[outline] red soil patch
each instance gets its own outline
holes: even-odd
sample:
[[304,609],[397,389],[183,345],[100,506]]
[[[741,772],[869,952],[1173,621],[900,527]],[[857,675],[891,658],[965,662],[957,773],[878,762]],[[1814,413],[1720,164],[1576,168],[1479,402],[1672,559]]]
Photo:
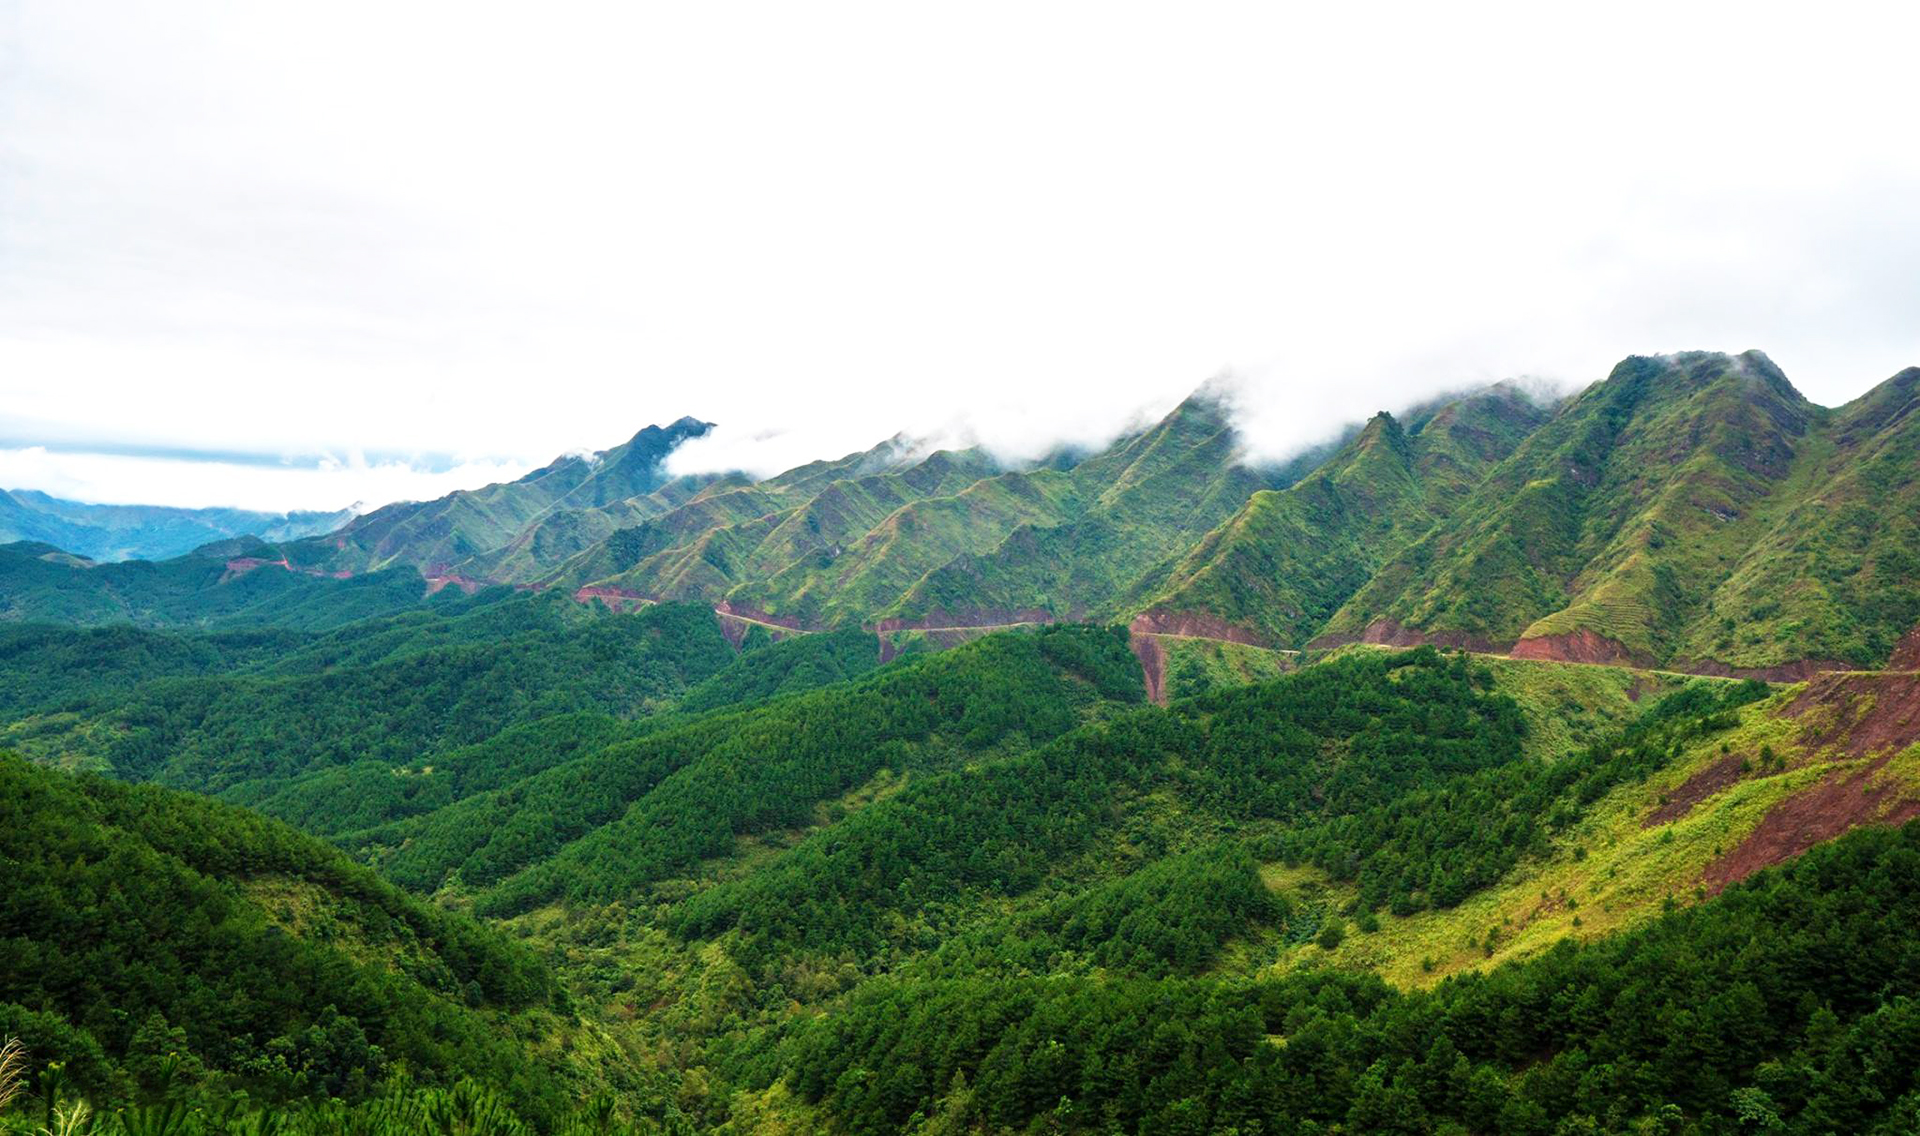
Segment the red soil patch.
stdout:
[[1920,624],[1903,636],[1896,646],[1886,669],[1898,671],[1911,671],[1920,670]]
[[1798,743],[1811,750],[1842,744],[1850,755],[1862,758],[1887,749],[1900,750],[1920,739],[1920,676],[1904,673],[1857,673],[1825,675],[1815,680],[1785,709],[1786,716],[1804,720]]
[[1707,867],[1702,880],[1711,894],[1764,868],[1790,858],[1863,824],[1895,825],[1920,816],[1920,800],[1901,784],[1871,784],[1871,777],[1892,758],[1890,754],[1847,777],[1837,773],[1777,804],[1739,846]]
[[457,574],[446,574],[427,577],[427,589],[426,594],[430,596],[450,586],[455,587],[467,595],[472,595],[483,586],[483,581]]
[[1850,757],[1875,759],[1854,771],[1834,770],[1819,782],[1775,805],[1740,846],[1707,867],[1702,879],[1712,892],[1863,824],[1894,825],[1920,816],[1920,793],[1899,782],[1873,784],[1873,778],[1894,756],[1920,740],[1920,675],[1889,673],[1826,674],[1814,680],[1784,711],[1785,716],[1803,720],[1797,743],[1809,751],[1839,746]]
[[1155,608],[1135,616],[1128,629],[1136,635],[1169,635],[1232,642],[1255,647],[1270,648],[1270,643],[1262,636],[1248,629],[1231,624],[1214,616],[1198,612],[1178,612],[1162,608]]
[[1581,629],[1577,631],[1523,639],[1514,644],[1509,653],[1511,658],[1608,665],[1646,667],[1651,665],[1618,641],[1601,635],[1589,629]]
[[1742,777],[1741,765],[1745,758],[1741,755],[1729,755],[1720,759],[1694,775],[1667,796],[1667,800],[1643,820],[1642,828],[1653,828],[1684,817],[1700,802],[1736,784]]
[[1168,701],[1165,688],[1165,652],[1158,638],[1151,634],[1132,634],[1129,640],[1132,651],[1141,664],[1146,691],[1150,702],[1164,706]]

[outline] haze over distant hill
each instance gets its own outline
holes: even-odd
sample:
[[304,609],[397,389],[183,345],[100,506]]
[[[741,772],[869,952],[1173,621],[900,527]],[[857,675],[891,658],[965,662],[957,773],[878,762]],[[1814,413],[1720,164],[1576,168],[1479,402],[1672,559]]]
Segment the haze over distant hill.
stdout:
[[283,541],[332,531],[353,518],[358,510],[351,508],[328,512],[269,513],[230,508],[185,509],[162,506],[89,504],[59,499],[36,490],[0,490],[0,543],[25,540],[48,543],[70,553],[103,562],[137,559],[157,560],[177,556],[209,542],[239,536],[254,536],[271,541]]

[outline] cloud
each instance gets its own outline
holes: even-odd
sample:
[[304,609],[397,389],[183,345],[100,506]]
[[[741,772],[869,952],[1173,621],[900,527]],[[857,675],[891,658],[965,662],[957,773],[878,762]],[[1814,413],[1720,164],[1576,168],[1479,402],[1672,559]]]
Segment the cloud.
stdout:
[[1224,370],[1242,378],[1256,446],[1271,452],[1430,392],[1523,375],[1592,382],[1624,354],[1764,348],[1816,401],[1844,401],[1920,355],[1920,148],[1906,146],[1913,14],[1894,8],[1773,13],[1735,5],[1615,5],[1607,19],[1514,5],[1391,11],[1202,4],[1175,20],[1103,6],[982,4],[947,13],[889,5],[504,8],[481,5],[123,5],[110,20],[71,4],[24,0],[12,9],[0,94],[0,437],[95,448],[136,443],[263,453],[447,453],[474,474],[619,442],[641,425],[693,415],[722,425],[684,459],[763,470],[864,449],[900,431],[1025,454],[1107,436]]

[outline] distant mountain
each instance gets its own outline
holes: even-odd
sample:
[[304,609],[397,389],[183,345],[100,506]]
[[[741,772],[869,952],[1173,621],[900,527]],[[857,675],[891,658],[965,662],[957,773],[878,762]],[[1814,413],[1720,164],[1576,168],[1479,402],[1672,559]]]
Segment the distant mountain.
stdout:
[[1908,369],[1848,406],[1830,410],[1808,402],[1764,354],[1629,358],[1521,444],[1470,493],[1449,519],[1388,560],[1326,625],[1321,641],[1454,642],[1529,656],[1788,674],[1822,666],[1879,666],[1920,619],[1920,372]]
[[[712,478],[672,479],[663,471],[664,458],[684,440],[707,433],[711,424],[685,417],[667,427],[648,426],[623,445],[589,455],[567,455],[512,482],[456,492],[428,502],[400,502],[375,510],[325,538],[291,543],[285,550],[292,564],[306,568],[357,573],[404,564],[430,577],[477,571],[468,562],[504,549],[532,529],[556,524],[585,531],[572,539],[583,544],[612,530],[615,519],[666,510]],[[603,518],[596,512],[611,507],[614,511]]]
[[609,539],[605,555],[590,555],[563,570],[560,581],[612,594],[707,601],[798,626],[831,626],[885,620],[901,625],[991,624],[1013,620],[1074,618],[1103,609],[1152,564],[1183,549],[1256,490],[1285,481],[1285,472],[1244,465],[1224,408],[1210,395],[1198,394],[1147,430],[1121,438],[1098,454],[1006,470],[981,451],[910,453],[895,443],[843,459],[827,470],[808,469],[750,486],[714,485],[678,510]]
[[[0,566],[16,583],[0,601],[0,617],[203,625],[332,625],[330,587],[377,615],[454,585],[550,588],[622,608],[670,600],[714,606],[736,638],[754,626],[807,631],[864,625],[886,636],[933,633],[944,642],[1006,624],[1086,619],[1124,623],[1174,649],[1201,639],[1266,649],[1431,642],[1541,657],[1780,677],[1885,663],[1905,637],[1920,654],[1920,369],[1905,371],[1844,408],[1809,403],[1762,353],[1631,357],[1582,394],[1548,408],[1509,387],[1490,387],[1389,416],[1276,468],[1249,464],[1224,406],[1203,389],[1158,422],[1099,449],[1011,469],[984,450],[932,450],[904,437],[757,481],[741,474],[668,475],[667,455],[711,426],[687,417],[597,455],[564,457],[516,481],[380,509],[327,534],[256,546],[216,545],[147,573],[113,573],[18,550]],[[74,551],[45,526],[32,539]]]
[[[233,629],[263,627],[318,629],[417,606],[427,599],[420,576],[408,568],[343,578],[289,569],[277,548],[250,536],[209,544],[184,556],[157,562],[138,560],[99,564],[41,542],[0,543],[0,621],[46,621],[83,626],[122,624]],[[448,603],[460,595],[456,592],[433,602]]]
[[1169,568],[1135,589],[1131,599],[1146,613],[1142,626],[1175,630],[1202,616],[1247,632],[1257,641],[1280,647],[1300,647],[1393,555],[1450,515],[1467,493],[1551,414],[1511,387],[1499,387],[1414,412],[1405,426],[1384,411],[1303,480],[1287,489],[1259,491]]
[[107,562],[134,559],[157,560],[178,556],[209,542],[240,536],[257,536],[270,541],[283,541],[331,531],[353,519],[356,511],[270,513],[228,508],[188,509],[147,505],[101,505],[62,500],[35,490],[0,491],[0,543],[37,540],[91,560]]

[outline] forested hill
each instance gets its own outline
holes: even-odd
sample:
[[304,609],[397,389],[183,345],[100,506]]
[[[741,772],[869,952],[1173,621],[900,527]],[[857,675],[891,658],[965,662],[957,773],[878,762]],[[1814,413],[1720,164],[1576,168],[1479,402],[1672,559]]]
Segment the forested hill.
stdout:
[[423,1083],[446,1085],[469,1076],[500,1086],[530,1115],[553,1117],[569,1105],[556,1067],[498,1028],[509,1017],[530,1031],[577,1031],[558,984],[532,953],[508,938],[407,895],[326,845],[254,814],[185,794],[51,771],[0,752],[0,996],[0,1035],[19,1039],[39,1061],[59,1061],[70,1091],[105,1106],[164,1092],[169,1079],[227,1085],[269,1102],[322,1096],[362,1100],[401,1067]]
[[247,800],[277,792],[301,776],[350,768],[391,780],[394,765],[430,764],[434,754],[485,741],[509,726],[576,711],[631,717],[645,713],[725,668],[735,657],[707,608],[663,604],[632,617],[617,617],[555,595],[507,597],[449,613],[410,612],[315,635],[185,637],[168,633],[23,629],[0,638],[0,672],[19,674],[18,688],[45,687],[35,714],[19,714],[5,736],[30,755]]

